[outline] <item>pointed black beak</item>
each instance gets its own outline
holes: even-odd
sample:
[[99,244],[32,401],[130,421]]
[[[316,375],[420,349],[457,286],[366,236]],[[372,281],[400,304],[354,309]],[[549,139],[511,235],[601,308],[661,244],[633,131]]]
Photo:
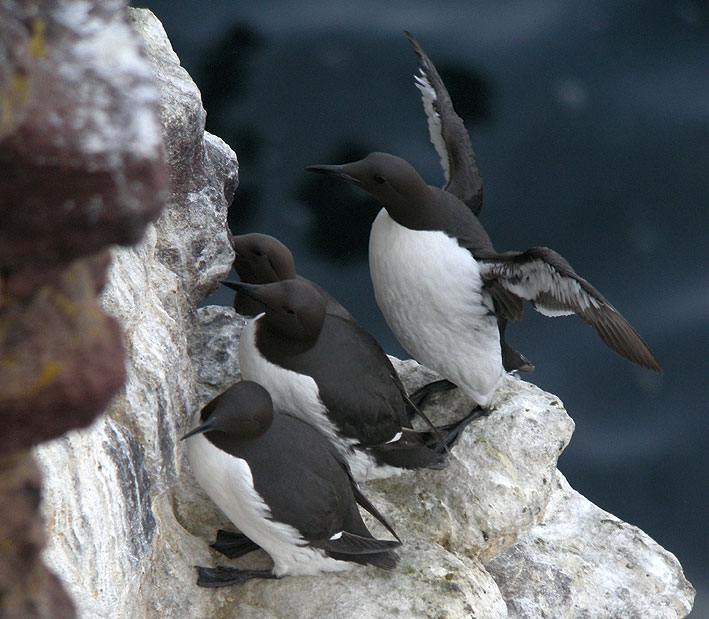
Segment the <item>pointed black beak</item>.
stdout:
[[259,292],[261,288],[266,285],[260,284],[254,284],[242,282],[224,281],[221,284],[253,300],[265,311],[269,306],[267,302],[263,298],[263,294]]
[[224,281],[221,284],[237,292],[242,293],[251,298],[258,300],[258,298],[256,295],[256,291],[259,285],[249,284],[244,282]]
[[361,185],[360,180],[345,172],[345,165],[313,165],[305,168],[304,170],[318,173],[337,178],[356,185]]
[[206,432],[213,429],[214,423],[214,417],[212,416],[204,422],[193,429],[181,437],[180,440],[184,440],[192,436]]
[[226,281],[222,281],[221,284],[236,291],[240,291],[241,282]]

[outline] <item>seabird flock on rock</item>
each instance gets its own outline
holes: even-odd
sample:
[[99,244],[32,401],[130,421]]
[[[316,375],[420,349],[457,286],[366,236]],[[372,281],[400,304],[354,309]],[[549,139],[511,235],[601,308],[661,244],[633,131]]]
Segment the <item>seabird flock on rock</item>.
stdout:
[[[213,548],[232,559],[261,547],[273,558],[273,569],[199,568],[198,586],[218,587],[248,580],[343,570],[360,563],[393,570],[398,561],[399,536],[360,490],[357,481],[398,475],[419,468],[445,468],[451,451],[469,422],[490,412],[494,394],[507,372],[532,372],[534,365],[505,341],[506,322],[521,319],[525,300],[547,317],[574,314],[590,324],[607,346],[633,363],[660,373],[660,365],[642,339],[622,315],[558,253],[545,247],[498,253],[478,218],[482,205],[482,182],[469,136],[433,63],[410,34],[406,34],[421,64],[416,80],[427,116],[430,136],[440,158],[446,181],[443,189],[428,185],[408,162],[392,154],[374,152],[359,161],[338,165],[313,165],[306,169],[348,182],[370,194],[382,207],[371,228],[368,263],[377,303],[396,338],[415,360],[440,374],[444,378],[409,395],[380,344],[334,298],[316,284],[297,275],[292,254],[277,238],[255,233],[232,237],[239,282],[223,282],[235,291],[234,308],[249,319],[240,336],[238,355],[242,379],[196,413],[191,431],[186,434],[188,458],[197,481],[240,532],[218,531]],[[456,386],[475,404],[469,413],[452,424],[436,427],[420,409],[429,393]],[[395,539],[375,539],[362,520],[358,505],[374,516]],[[421,417],[423,429],[414,429],[412,419]]]

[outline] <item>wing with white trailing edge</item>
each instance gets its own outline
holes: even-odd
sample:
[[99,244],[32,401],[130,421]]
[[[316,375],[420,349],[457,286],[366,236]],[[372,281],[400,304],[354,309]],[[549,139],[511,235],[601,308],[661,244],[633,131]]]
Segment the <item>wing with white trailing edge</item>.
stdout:
[[551,249],[536,246],[523,252],[513,252],[477,257],[485,287],[496,301],[498,306],[508,319],[518,319],[521,315],[521,300],[530,301],[539,312],[547,316],[555,316],[575,314],[592,326],[604,343],[621,356],[636,364],[660,373],[661,369],[655,357],[643,340],[628,322],[590,283],[578,276],[566,260]]
[[424,108],[427,116],[431,140],[440,158],[446,181],[444,189],[459,198],[477,215],[482,208],[482,181],[468,133],[461,118],[456,114],[448,92],[432,62],[411,34],[405,32],[420,62],[420,75],[415,76],[417,88],[421,91]]

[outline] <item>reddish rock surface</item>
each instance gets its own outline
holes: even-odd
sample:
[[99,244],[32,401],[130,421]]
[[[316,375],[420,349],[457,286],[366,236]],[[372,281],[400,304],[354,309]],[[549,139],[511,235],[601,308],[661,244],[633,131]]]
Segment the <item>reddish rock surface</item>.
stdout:
[[153,75],[136,36],[129,28],[123,2],[94,2],[74,11],[48,3],[5,2],[0,3],[0,57],[12,63],[0,72],[0,164],[0,264],[4,266],[51,265],[92,253],[111,244],[133,244],[141,238],[145,224],[157,217],[165,200],[167,180],[157,119],[158,97]]
[[[103,410],[125,379],[124,358],[120,329],[115,319],[104,314],[98,305],[96,295],[107,265],[107,253],[88,258],[78,259],[63,269],[43,273],[46,281],[36,282],[37,272],[31,270],[14,274],[5,282],[5,299],[12,299],[0,311],[0,418],[6,420],[0,433],[0,453],[8,453],[60,435],[68,429],[88,425],[97,413]],[[12,292],[19,288],[24,292],[32,285],[36,286],[28,296],[12,298]]]
[[87,425],[104,407],[124,379],[124,356],[118,324],[99,309],[96,296],[104,284],[109,260],[104,248],[116,243],[130,244],[140,239],[147,223],[157,217],[168,191],[159,117],[159,97],[153,74],[138,37],[130,28],[124,2],[114,1],[59,5],[0,0],[0,58],[6,61],[0,71],[0,353],[0,447],[5,453],[57,436],[68,429]]
[[40,558],[40,552],[44,543],[44,526],[38,512],[41,491],[40,474],[34,459],[27,453],[17,453],[0,457],[0,616],[7,619],[32,618],[62,619],[74,616],[73,604],[62,588],[58,579],[45,568]]
[[110,244],[133,244],[141,238],[147,223],[158,217],[167,194],[167,178],[161,136],[158,89],[138,36],[129,27],[124,0],[56,3],[0,0],[0,455],[0,617],[72,617],[72,606],[57,580],[38,560],[44,537],[39,514],[40,476],[26,448],[70,430],[88,425],[104,408],[125,379],[123,343],[118,322],[101,310],[96,297],[106,282]]

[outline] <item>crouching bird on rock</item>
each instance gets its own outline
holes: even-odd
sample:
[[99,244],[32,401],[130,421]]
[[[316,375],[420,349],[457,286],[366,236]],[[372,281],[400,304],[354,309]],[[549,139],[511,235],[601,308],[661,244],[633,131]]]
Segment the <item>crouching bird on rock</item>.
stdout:
[[[257,232],[232,236],[231,241],[236,255],[233,265],[242,283],[265,284],[290,279],[297,279],[307,281],[320,293],[325,302],[326,314],[338,316],[347,320],[355,321],[350,312],[331,295],[314,282],[297,275],[294,258],[288,247],[275,237]],[[243,293],[236,293],[234,299],[234,309],[242,315],[253,316],[263,311],[259,304]],[[226,286],[230,287],[230,282],[223,282]]]
[[504,375],[497,315],[509,320],[520,320],[524,302],[530,300],[536,310],[547,316],[575,314],[591,325],[607,346],[631,362],[659,372],[660,366],[648,347],[624,317],[587,281],[578,276],[566,260],[550,248],[536,247],[523,251],[497,253],[489,236],[471,209],[453,194],[428,184],[408,162],[394,155],[375,152],[359,161],[342,165],[315,165],[306,169],[346,181],[370,193],[383,206],[372,226],[369,245],[369,264],[376,300],[389,326],[402,345],[416,360],[434,370],[459,387],[480,406],[488,408]]
[[455,423],[437,428],[430,424],[430,430],[417,431],[411,427],[409,411],[412,407],[387,357],[374,339],[355,322],[326,312],[325,300],[312,283],[302,279],[289,279],[261,285],[229,281],[229,286],[258,304],[261,312],[243,328],[239,342],[239,363],[242,377],[267,387],[277,410],[287,410],[311,424],[327,437],[348,463],[356,480],[389,477],[408,469],[445,467],[448,452],[467,424],[482,413],[478,408]]
[[[181,438],[187,439],[187,454],[196,479],[210,497],[243,534],[219,531],[215,548],[232,558],[260,547],[270,555],[274,563],[272,570],[246,570],[227,567],[207,568],[198,566],[198,585],[206,587],[226,586],[254,578],[279,578],[286,575],[312,575],[324,571],[341,571],[360,563],[391,570],[399,561],[394,549],[402,544],[393,529],[357,487],[344,460],[316,430],[299,419],[274,411],[269,393],[257,383],[243,381],[232,386],[205,406],[196,416],[196,427]],[[367,510],[393,534],[397,541],[375,539],[362,521],[358,505]]]
[[[288,247],[275,237],[257,232],[232,236],[231,240],[235,253],[234,267],[243,283],[262,284],[272,283],[284,280],[295,279],[308,282],[320,293],[325,303],[326,320],[333,316],[338,317],[350,323],[349,329],[358,333],[358,339],[364,340],[362,347],[367,347],[373,369],[382,376],[388,376],[399,391],[406,405],[409,419],[421,414],[417,406],[430,390],[426,387],[408,395],[396,371],[376,339],[357,322],[347,309],[325,290],[314,282],[297,275],[294,258]],[[235,292],[233,306],[242,315],[253,317],[263,311],[263,306],[242,292]],[[222,284],[230,288],[233,283],[227,281]]]

